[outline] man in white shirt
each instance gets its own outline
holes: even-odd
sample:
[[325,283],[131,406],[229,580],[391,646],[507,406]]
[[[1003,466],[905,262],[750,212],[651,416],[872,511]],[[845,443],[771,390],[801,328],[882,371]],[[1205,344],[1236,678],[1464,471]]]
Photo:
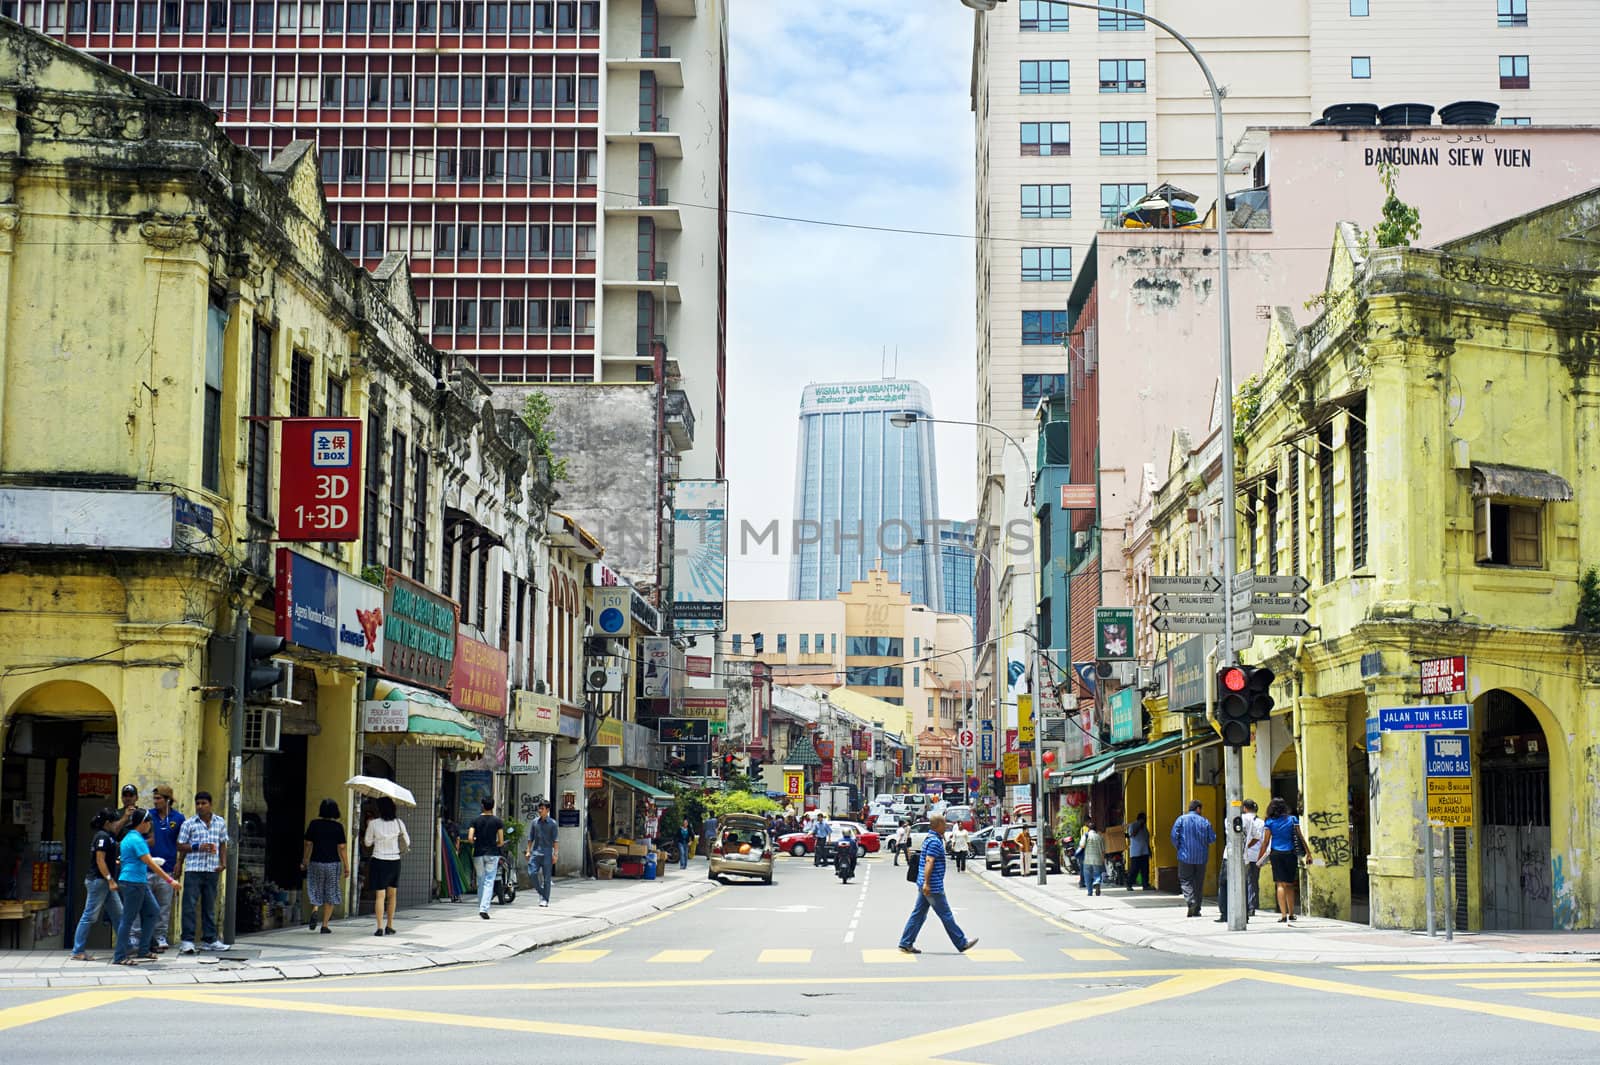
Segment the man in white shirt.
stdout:
[[[1252,798],[1243,801],[1242,830],[1247,917],[1253,916],[1259,900],[1259,871],[1262,862],[1266,860],[1268,840],[1264,822],[1257,816],[1258,804]],[[1218,922],[1225,922],[1227,918],[1228,867],[1233,845],[1233,836],[1230,832],[1218,881],[1219,914]]]

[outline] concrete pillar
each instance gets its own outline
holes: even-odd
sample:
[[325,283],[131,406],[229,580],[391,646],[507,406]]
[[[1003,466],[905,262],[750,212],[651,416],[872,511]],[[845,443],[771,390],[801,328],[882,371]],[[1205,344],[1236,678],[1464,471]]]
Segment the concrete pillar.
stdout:
[[[1421,734],[1383,733],[1380,752],[1369,755],[1369,816],[1371,820],[1371,850],[1368,861],[1371,923],[1376,928],[1418,929],[1426,926],[1422,837],[1426,805],[1421,776]],[[1366,681],[1368,716],[1379,716],[1381,708],[1406,705],[1415,701],[1412,692],[1414,682],[1398,676],[1382,676]]]
[[1300,726],[1300,786],[1303,803],[1303,824],[1311,851],[1305,886],[1307,911],[1313,915],[1349,920],[1351,901],[1350,870],[1353,854],[1348,818],[1349,796],[1347,706],[1343,698],[1324,699],[1300,697],[1296,709]]

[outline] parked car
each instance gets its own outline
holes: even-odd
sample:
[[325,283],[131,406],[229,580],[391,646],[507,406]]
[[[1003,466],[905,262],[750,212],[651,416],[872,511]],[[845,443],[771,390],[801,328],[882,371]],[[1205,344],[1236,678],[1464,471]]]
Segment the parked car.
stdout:
[[[1028,831],[1031,840],[1036,840],[1037,826],[1030,823],[1014,823],[1004,826],[1004,834],[1000,841],[1000,852],[999,856],[1002,876],[1017,875],[1021,870],[1020,848],[1017,841],[1024,829]],[[1044,841],[1044,852],[1049,865],[1049,873],[1060,874],[1062,870],[1059,849],[1052,830],[1047,829]],[[986,867],[989,858],[986,854]]]
[[[831,847],[841,838],[846,827],[851,829],[856,836],[858,845],[862,853],[877,853],[882,846],[881,836],[857,822],[830,821],[831,831],[823,847],[823,863],[831,860]],[[804,857],[813,853],[817,846],[817,839],[808,831],[803,830],[782,835],[777,842],[777,849],[794,857]]]
[[758,878],[769,885],[773,882],[774,851],[764,818],[751,814],[730,813],[724,816],[709,857],[708,879],[719,881],[726,875],[737,875]]

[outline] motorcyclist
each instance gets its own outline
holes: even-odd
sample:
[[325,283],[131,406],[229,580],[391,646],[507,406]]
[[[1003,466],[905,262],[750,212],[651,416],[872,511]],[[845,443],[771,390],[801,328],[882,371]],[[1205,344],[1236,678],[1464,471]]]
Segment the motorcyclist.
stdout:
[[858,852],[856,839],[852,831],[846,830],[834,849],[834,861],[836,873],[844,883],[848,883],[855,872]]

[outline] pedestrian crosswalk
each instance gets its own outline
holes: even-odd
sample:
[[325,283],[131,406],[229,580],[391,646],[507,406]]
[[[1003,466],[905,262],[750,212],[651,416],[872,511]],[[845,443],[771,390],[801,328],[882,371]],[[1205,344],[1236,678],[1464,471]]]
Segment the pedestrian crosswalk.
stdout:
[[[869,965],[912,965],[929,958],[951,957],[951,952],[941,947],[930,947],[927,954],[906,954],[893,947],[866,948],[839,953],[808,948],[765,948],[756,953],[755,962],[767,965],[809,965],[821,959],[832,965],[842,961],[856,960]],[[736,962],[747,960],[746,952],[678,948],[655,951],[643,959],[646,964],[693,966],[705,964],[711,961]],[[574,947],[556,950],[539,960],[539,964],[588,965],[611,959],[631,964],[639,960],[635,954],[602,948]],[[1008,947],[975,947],[960,957],[969,964],[992,965],[1022,964],[1029,960],[1054,962],[1055,954],[1041,951],[1028,958]],[[1127,960],[1123,954],[1104,948],[1061,948],[1059,953],[1074,961],[1093,962],[1114,962]]]
[[1352,970],[1370,972],[1388,972],[1407,982],[1427,985],[1430,991],[1452,986],[1467,990],[1518,994],[1547,999],[1600,999],[1600,963],[1529,962],[1502,965],[1481,963],[1434,966],[1368,965],[1346,966]]

